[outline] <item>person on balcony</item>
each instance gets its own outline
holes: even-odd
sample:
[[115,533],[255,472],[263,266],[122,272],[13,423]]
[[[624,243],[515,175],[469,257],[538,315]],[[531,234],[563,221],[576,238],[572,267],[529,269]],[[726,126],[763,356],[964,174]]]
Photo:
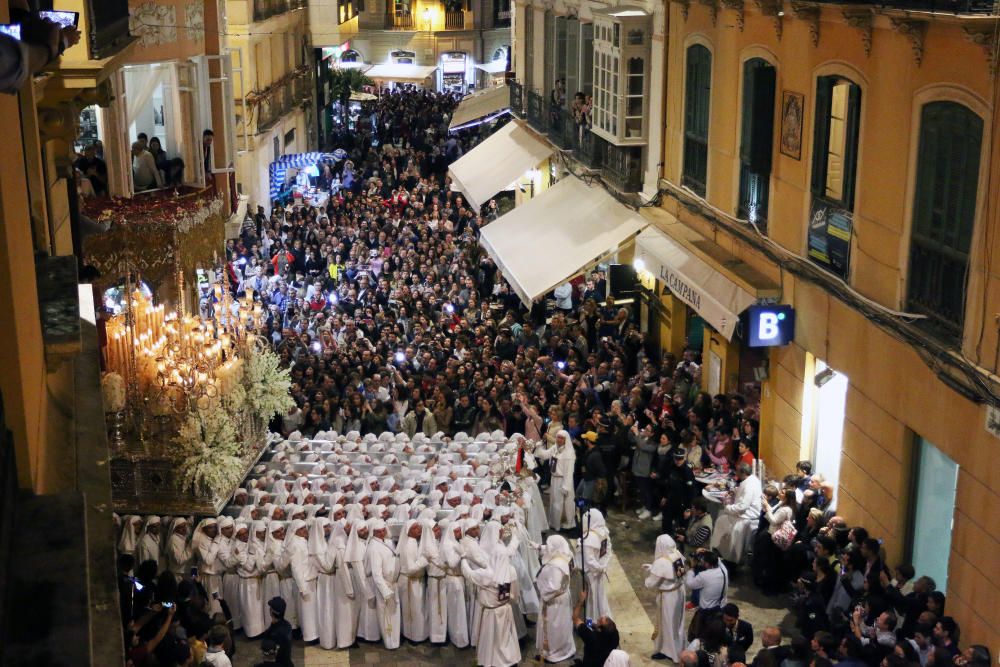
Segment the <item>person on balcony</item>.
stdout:
[[133,181],[135,192],[163,187],[163,180],[152,154],[143,147],[142,143],[137,141],[132,144],[132,155]]

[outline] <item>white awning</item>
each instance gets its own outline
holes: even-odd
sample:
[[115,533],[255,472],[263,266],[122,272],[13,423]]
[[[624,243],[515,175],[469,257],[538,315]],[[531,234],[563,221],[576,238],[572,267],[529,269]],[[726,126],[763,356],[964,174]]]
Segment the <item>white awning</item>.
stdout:
[[647,226],[647,222],[636,212],[617,201],[600,186],[591,187],[574,176],[568,176],[545,192],[482,228],[480,242],[497,265],[513,289],[526,305],[615,252],[625,243]]
[[456,129],[479,120],[496,114],[510,108],[510,90],[508,86],[499,86],[481,91],[467,96],[460,102],[453,115],[449,126],[450,130]]
[[662,281],[671,293],[696,311],[706,321],[727,338],[731,339],[740,314],[758,299],[694,254],[680,243],[657,229],[650,227],[637,236],[635,259],[643,261],[645,269]]
[[433,66],[422,66],[411,64],[378,64],[365,71],[365,75],[372,79],[385,81],[406,82],[412,82],[421,83],[429,77],[436,71],[437,67]]
[[504,74],[506,71],[507,64],[505,59],[495,60],[488,63],[475,65],[476,68],[493,75]]
[[449,171],[457,189],[465,195],[475,212],[494,195],[522,176],[529,170],[535,168],[552,154],[554,148],[517,122],[513,120],[451,165]]

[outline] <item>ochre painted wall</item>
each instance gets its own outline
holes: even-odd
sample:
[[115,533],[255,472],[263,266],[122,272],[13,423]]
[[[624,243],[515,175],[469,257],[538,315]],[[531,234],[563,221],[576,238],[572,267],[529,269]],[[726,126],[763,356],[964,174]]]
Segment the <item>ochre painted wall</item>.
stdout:
[[[861,31],[846,25],[840,6],[823,6],[818,45],[813,45],[810,25],[786,5],[780,41],[771,17],[761,16],[750,2],[745,4],[745,27],[739,30],[734,11],[720,8],[715,26],[705,5],[690,3],[686,20],[678,3],[671,3],[667,102],[664,111],[664,178],[674,184],[681,182],[685,49],[694,42],[705,44],[713,53],[707,200],[725,214],[734,215],[738,196],[738,164],[742,62],[749,57],[764,57],[777,67],[775,138],[780,134],[780,92],[787,89],[805,95],[801,160],[785,156],[774,147],[767,235],[797,256],[805,253],[816,76],[837,73],[853,80],[863,89],[850,285],[859,293],[891,309],[905,309],[909,237],[920,108],[929,101],[947,99],[963,103],[985,120],[979,196],[961,353],[989,373],[997,369],[998,270],[990,263],[997,250],[998,160],[992,159],[999,137],[990,134],[995,110],[996,81],[990,77],[985,51],[966,37],[960,19],[941,17],[929,22],[919,67],[909,38],[894,29],[888,14],[874,14],[871,54],[865,54]],[[1000,623],[991,611],[1000,605],[1000,547],[995,526],[1000,515],[1000,467],[995,463],[1000,443],[984,429],[985,408],[950,389],[936,377],[913,348],[893,337],[821,287],[794,277],[718,226],[666,197],[663,206],[683,222],[782,285],[782,302],[796,307],[797,330],[794,344],[770,351],[769,378],[763,386],[761,452],[771,475],[782,476],[809,452],[803,413],[803,385],[814,377],[811,358],[821,359],[849,378],[837,512],[884,539],[892,565],[904,558],[909,535],[914,441],[919,434],[960,464],[948,580],[948,610],[962,625],[962,642],[1000,646]]]

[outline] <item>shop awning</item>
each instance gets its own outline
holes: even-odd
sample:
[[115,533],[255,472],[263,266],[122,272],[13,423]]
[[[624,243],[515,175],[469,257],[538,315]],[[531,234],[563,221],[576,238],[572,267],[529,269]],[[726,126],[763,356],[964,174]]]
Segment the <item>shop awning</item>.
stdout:
[[696,311],[707,322],[728,339],[732,338],[740,313],[757,301],[757,298],[687,249],[680,243],[657,229],[650,227],[638,235],[636,242],[635,259],[643,261],[645,269],[657,277],[671,293]]
[[495,60],[488,63],[474,65],[476,68],[493,75],[502,74],[506,73],[507,64],[505,59]]
[[365,71],[365,75],[372,79],[385,81],[421,83],[429,77],[436,71],[437,67],[433,66],[422,66],[411,64],[378,64]]
[[510,89],[506,86],[499,86],[481,91],[467,96],[460,102],[453,115],[449,126],[449,130],[454,130],[498,114],[510,108]]
[[607,257],[647,226],[647,222],[637,213],[619,202],[599,186],[589,186],[574,176],[568,176],[538,196],[482,228],[480,242],[523,302],[528,305],[557,286]]
[[462,192],[476,211],[493,196],[521,177],[529,170],[535,168],[552,154],[553,147],[516,121],[512,121],[496,132],[450,166],[449,172],[457,189]]

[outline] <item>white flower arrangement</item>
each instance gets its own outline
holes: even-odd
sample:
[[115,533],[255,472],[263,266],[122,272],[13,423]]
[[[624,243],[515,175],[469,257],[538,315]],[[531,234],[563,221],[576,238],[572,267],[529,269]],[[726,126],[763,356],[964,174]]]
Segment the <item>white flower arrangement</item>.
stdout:
[[246,395],[246,405],[250,412],[266,422],[276,414],[284,414],[294,403],[289,393],[291,382],[289,369],[281,368],[279,359],[272,351],[265,349],[254,349],[246,361],[244,372],[244,383]]
[[121,375],[115,372],[108,372],[103,375],[101,379],[101,385],[102,395],[105,412],[114,413],[119,412],[124,409],[126,401],[126,389],[124,380]]
[[230,489],[240,481],[244,466],[240,456],[240,447],[232,419],[224,409],[195,410],[182,422],[175,440],[179,462],[178,479],[182,489],[196,494],[215,496]]

